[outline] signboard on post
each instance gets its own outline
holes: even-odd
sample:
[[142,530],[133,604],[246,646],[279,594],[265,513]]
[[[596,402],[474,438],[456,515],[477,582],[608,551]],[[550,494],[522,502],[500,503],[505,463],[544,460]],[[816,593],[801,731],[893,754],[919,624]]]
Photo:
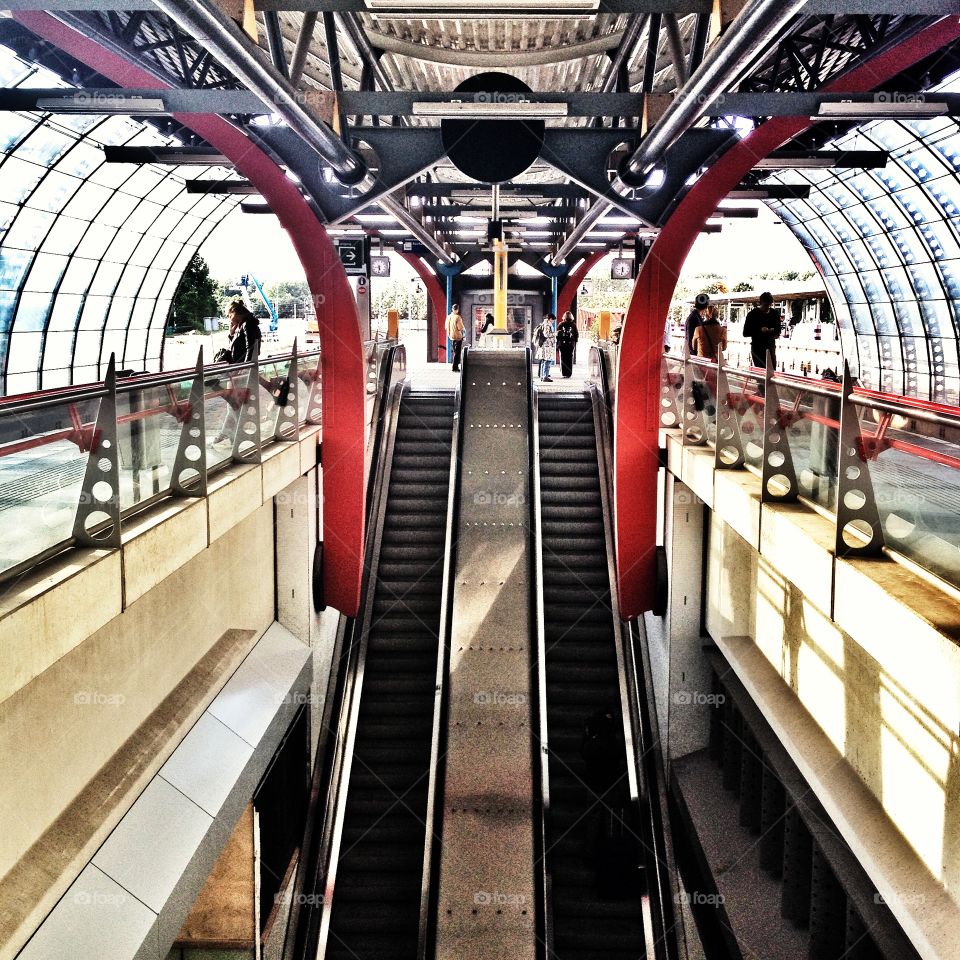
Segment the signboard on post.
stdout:
[[339,241],[337,246],[340,259],[347,274],[352,276],[367,275],[367,238],[358,238],[356,239],[343,239]]
[[366,340],[371,339],[371,304],[369,283],[365,274],[356,277],[356,285],[355,289],[358,313],[362,338]]

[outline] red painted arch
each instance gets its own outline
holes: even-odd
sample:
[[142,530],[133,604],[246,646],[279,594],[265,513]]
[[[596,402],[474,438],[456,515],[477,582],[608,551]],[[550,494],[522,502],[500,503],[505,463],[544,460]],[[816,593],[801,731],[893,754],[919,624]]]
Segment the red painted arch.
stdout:
[[[659,388],[665,318],[683,265],[704,224],[719,204],[757,162],[810,126],[810,118],[782,117],[769,120],[719,158],[685,195],[652,246],[637,281],[621,335],[616,396],[615,471],[616,539],[620,612],[625,619],[633,618],[652,608],[654,595],[659,429]],[[960,37],[960,17],[944,18],[896,47],[876,55],[824,87],[828,92],[861,93],[872,89]]]
[[[277,164],[239,130],[217,115],[176,115],[176,119],[229,158],[239,172],[254,185],[290,235],[315,301],[322,346],[323,453],[323,501],[337,508],[323,510],[324,586],[326,603],[347,615],[355,615],[359,608],[363,564],[365,487],[364,464],[365,426],[364,356],[354,298],[334,245],[301,194]],[[168,86],[145,70],[44,12],[13,14],[24,26],[116,83],[133,88],[163,89]]]
[[562,318],[565,312],[571,310],[578,288],[593,267],[606,255],[608,251],[595,251],[585,258],[565,281],[558,296],[558,305],[557,309],[558,317]]
[[447,307],[446,294],[438,276],[428,270],[419,256],[398,249],[396,252],[414,269],[424,284],[434,312],[438,350],[438,362],[446,363],[446,325]]

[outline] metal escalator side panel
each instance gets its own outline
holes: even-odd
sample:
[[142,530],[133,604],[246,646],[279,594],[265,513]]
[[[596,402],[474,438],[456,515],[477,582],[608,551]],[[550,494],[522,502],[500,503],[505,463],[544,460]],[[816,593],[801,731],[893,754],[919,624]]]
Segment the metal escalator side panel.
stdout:
[[[617,590],[618,582],[614,536],[612,458],[613,445],[611,412],[606,397],[594,387],[591,391],[597,440],[597,450],[607,547],[607,560],[624,718],[629,773],[632,779],[631,794],[639,805],[648,833],[645,844],[647,888],[642,900],[647,955],[650,960],[677,957],[674,909],[675,896],[679,891],[670,888],[669,877],[676,877],[676,868],[671,866],[670,839],[662,831],[669,831],[669,821],[663,817],[664,811],[653,809],[662,803],[657,783],[651,788],[648,778],[657,776],[656,764],[649,763],[650,749],[659,750],[659,745],[646,742],[644,716],[651,713],[643,709],[647,694],[646,671],[637,668],[630,625],[620,618]],[[644,624],[639,620],[638,629],[645,632]],[[660,856],[661,846],[666,849],[665,857]]]
[[461,399],[469,368],[470,350],[465,348],[462,355],[460,384],[454,395],[454,413],[447,501],[447,519],[444,540],[444,561],[440,613],[440,631],[435,684],[434,715],[431,743],[430,773],[428,792],[423,877],[421,887],[420,916],[417,956],[418,960],[428,960],[434,950],[435,917],[434,880],[439,868],[439,845],[434,842],[441,826],[438,813],[443,807],[442,793],[444,784],[442,754],[445,748],[446,702],[453,595],[453,574],[455,567],[457,510],[462,454],[462,434]]
[[553,919],[550,907],[552,898],[552,879],[545,851],[550,849],[552,834],[550,827],[549,738],[547,707],[545,603],[543,560],[543,524],[541,504],[541,476],[539,391],[533,391],[531,413],[532,451],[532,517],[534,544],[533,555],[535,620],[537,712],[539,746],[538,769],[540,780],[540,822],[538,826],[541,849],[541,922],[543,930],[544,953],[547,958],[553,958]]
[[382,446],[375,465],[376,475],[372,488],[370,515],[372,534],[368,540],[365,562],[366,573],[361,606],[360,630],[354,636],[357,643],[356,668],[352,675],[348,714],[339,741],[341,748],[331,784],[331,796],[335,798],[334,815],[325,822],[324,848],[327,852],[323,905],[316,954],[317,959],[325,956],[329,932],[333,898],[327,894],[334,889],[345,813],[346,796],[349,789],[363,681],[364,664],[369,638],[369,629],[373,614],[379,561],[400,408],[407,385],[399,384],[393,391],[382,435]]

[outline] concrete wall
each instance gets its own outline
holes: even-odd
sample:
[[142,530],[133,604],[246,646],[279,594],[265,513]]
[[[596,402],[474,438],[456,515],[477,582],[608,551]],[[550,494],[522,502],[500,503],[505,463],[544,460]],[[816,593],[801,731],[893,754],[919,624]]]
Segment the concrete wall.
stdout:
[[[35,927],[52,892],[68,883],[112,828],[275,617],[303,641],[312,645],[323,669],[315,675],[315,689],[322,704],[337,614],[316,615],[312,609],[310,575],[318,528],[317,432],[313,429],[298,443],[268,447],[262,465],[232,467],[214,476],[206,500],[168,500],[125,523],[121,551],[74,550],[7,587],[0,597],[0,754],[5,760],[0,786],[0,883],[36,901],[36,908],[0,909],[0,952],[14,929],[19,942],[28,922]],[[100,796],[96,786],[109,783],[110,795]],[[170,704],[173,690],[183,702]],[[65,849],[73,857],[66,869]]]
[[[879,856],[877,871],[897,874],[896,863],[883,864],[882,851],[905,839],[908,858],[916,858],[939,889],[960,897],[960,605],[950,594],[892,560],[836,560],[832,552],[834,524],[802,504],[760,504],[760,479],[747,471],[713,473],[705,468],[713,451],[684,448],[672,433],[667,436],[670,488],[683,479],[702,500],[715,505],[708,515],[708,535],[705,626],[708,634],[724,652],[737,650],[735,670],[747,670],[751,661],[742,651],[743,641],[762,656],[753,660],[776,673],[785,695],[800,706],[810,731],[796,730],[797,762],[802,768],[841,763],[877,804],[877,821],[851,826],[850,845],[862,843],[865,857]],[[667,498],[667,546],[688,509]],[[666,736],[673,757],[697,747],[696,740]],[[668,651],[656,656],[673,664],[682,638],[671,629]],[[922,904],[910,903],[897,915],[921,926]],[[672,579],[689,579],[691,567],[671,555]],[[671,672],[670,688],[658,690],[658,701],[674,696],[676,684]],[[819,752],[816,762],[804,756],[803,738]],[[841,810],[839,799],[821,796],[828,809]],[[672,582],[671,599],[675,606],[682,589]],[[743,680],[763,687],[762,676]],[[929,905],[935,888],[925,888]],[[859,835],[873,830],[873,841]],[[671,727],[677,718],[671,707]]]

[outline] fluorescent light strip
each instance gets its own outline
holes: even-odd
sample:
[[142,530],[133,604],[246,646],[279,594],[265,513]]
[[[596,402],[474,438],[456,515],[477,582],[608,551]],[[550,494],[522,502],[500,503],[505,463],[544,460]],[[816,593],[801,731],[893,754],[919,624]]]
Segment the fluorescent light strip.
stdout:
[[37,99],[36,108],[41,111],[56,113],[76,113],[89,115],[116,114],[132,115],[165,114],[169,112],[162,99],[117,95],[102,95],[93,96],[81,93],[59,97],[42,97]]
[[475,101],[413,102],[412,113],[416,116],[436,118],[475,119],[501,120],[514,118],[541,119],[568,117],[569,109],[567,103],[545,102],[509,99],[517,96],[513,94],[504,94],[504,101]]
[[949,114],[949,105],[944,102],[919,100],[913,101],[898,101],[894,99],[889,101],[880,100],[872,102],[829,102],[821,103],[817,114],[811,120],[832,119],[903,119],[936,117]]

